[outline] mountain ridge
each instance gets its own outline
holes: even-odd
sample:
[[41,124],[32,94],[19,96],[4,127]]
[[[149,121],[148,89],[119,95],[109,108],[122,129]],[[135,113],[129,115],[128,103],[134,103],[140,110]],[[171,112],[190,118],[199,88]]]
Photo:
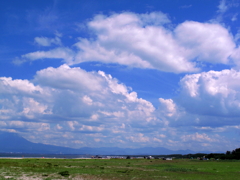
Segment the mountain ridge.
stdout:
[[[19,135],[15,133],[2,132],[1,134],[0,132],[0,152],[3,153],[33,153],[38,154],[36,153],[43,154],[76,154],[109,155],[158,155],[181,154],[193,154],[198,153],[191,150],[179,150],[175,151],[162,147],[150,147],[134,148],[136,149],[130,148],[108,147],[100,147],[96,148],[88,147],[84,147],[77,149],[66,147],[57,146],[53,145],[49,145],[40,143],[34,143],[27,140]],[[205,153],[212,153],[210,152],[203,152]]]

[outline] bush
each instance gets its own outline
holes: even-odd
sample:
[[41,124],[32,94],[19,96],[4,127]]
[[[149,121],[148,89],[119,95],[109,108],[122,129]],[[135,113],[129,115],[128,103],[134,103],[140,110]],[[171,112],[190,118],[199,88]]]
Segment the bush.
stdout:
[[70,176],[69,171],[62,171],[57,174],[59,174],[65,177],[69,176],[69,174]]

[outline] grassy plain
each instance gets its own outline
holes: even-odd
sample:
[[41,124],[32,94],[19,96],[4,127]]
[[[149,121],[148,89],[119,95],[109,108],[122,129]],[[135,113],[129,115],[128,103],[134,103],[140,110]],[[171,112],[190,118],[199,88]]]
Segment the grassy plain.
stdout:
[[156,180],[162,179],[167,180],[169,179],[174,180],[185,179],[183,180],[202,179],[206,180],[223,179],[234,180],[240,179],[240,161],[229,161],[225,160],[219,161],[207,161],[178,159],[169,161],[158,159],[0,159],[0,179],[24,179],[28,180],[35,179],[35,180],[42,179],[48,180],[52,179],[76,179],[85,180],[85,179],[94,180]]

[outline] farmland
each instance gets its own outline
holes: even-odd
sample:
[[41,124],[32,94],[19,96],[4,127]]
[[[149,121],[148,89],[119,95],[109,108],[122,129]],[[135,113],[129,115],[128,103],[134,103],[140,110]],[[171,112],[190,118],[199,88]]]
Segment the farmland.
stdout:
[[54,179],[74,179],[105,180],[109,179],[122,180],[130,180],[132,179],[137,180],[152,179],[150,180],[159,179],[170,179],[174,180],[183,179],[210,179],[240,179],[240,161],[234,160],[208,160],[203,161],[199,160],[181,159],[177,159],[170,161],[159,159],[43,159],[39,158],[7,159],[0,159],[0,179],[43,179],[47,180]]

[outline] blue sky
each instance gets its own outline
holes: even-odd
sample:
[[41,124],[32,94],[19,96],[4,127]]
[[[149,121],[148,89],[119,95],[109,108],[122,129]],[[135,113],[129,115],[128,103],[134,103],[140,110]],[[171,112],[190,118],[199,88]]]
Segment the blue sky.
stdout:
[[236,0],[205,0],[199,1],[181,0],[115,1],[67,1],[63,0],[49,1],[13,1],[0,1],[0,130],[18,133],[32,142],[38,142],[76,148],[85,147],[164,147],[174,150],[182,149],[218,151],[224,151],[239,148],[240,123],[240,50],[239,46],[240,34],[239,16],[240,2]]

